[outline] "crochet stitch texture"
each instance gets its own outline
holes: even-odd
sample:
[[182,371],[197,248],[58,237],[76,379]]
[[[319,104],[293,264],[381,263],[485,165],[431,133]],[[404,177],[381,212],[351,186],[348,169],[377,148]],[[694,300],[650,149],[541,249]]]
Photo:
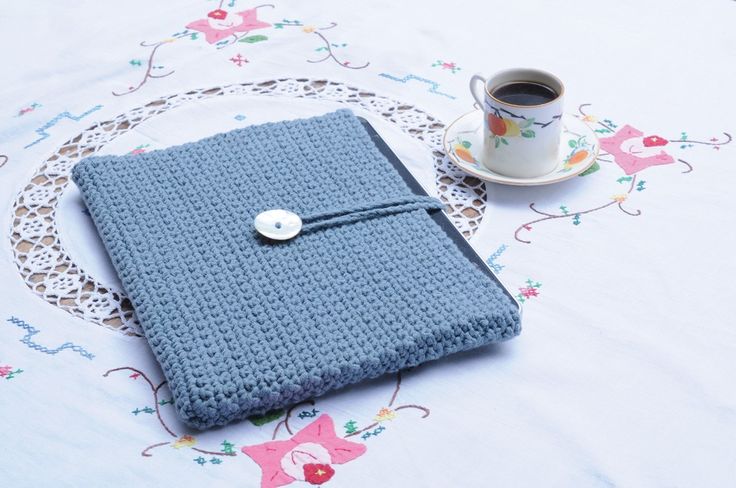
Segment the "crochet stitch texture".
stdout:
[[[430,216],[425,197],[417,197],[377,148],[358,119],[346,109],[325,116],[247,127],[168,149],[128,156],[95,156],[80,162],[72,172],[150,345],[168,381],[178,413],[189,426],[207,428],[296,403],[346,385],[517,335],[520,331],[520,319],[514,302],[474,263],[467,258]],[[330,225],[315,226],[291,240],[276,243],[258,236],[251,225],[255,216],[262,211],[281,207],[303,216],[333,216]],[[405,202],[397,211],[370,211],[382,202]],[[350,219],[351,211],[368,213]]]

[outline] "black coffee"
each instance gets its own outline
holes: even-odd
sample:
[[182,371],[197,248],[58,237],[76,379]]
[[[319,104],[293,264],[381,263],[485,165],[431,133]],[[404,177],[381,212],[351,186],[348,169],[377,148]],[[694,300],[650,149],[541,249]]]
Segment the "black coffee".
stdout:
[[526,81],[514,81],[499,86],[492,91],[493,97],[501,101],[511,104],[525,106],[531,106],[544,104],[553,100],[559,96],[555,90],[541,83]]

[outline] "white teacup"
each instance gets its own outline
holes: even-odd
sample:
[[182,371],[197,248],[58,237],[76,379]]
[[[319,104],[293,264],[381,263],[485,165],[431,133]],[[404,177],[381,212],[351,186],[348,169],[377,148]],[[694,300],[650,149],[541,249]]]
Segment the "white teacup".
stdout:
[[488,79],[476,73],[470,80],[471,93],[484,112],[484,144],[482,162],[489,170],[511,177],[526,178],[542,176],[554,170],[557,164],[561,132],[561,119],[563,106],[564,86],[555,75],[535,69],[509,69],[498,73]]

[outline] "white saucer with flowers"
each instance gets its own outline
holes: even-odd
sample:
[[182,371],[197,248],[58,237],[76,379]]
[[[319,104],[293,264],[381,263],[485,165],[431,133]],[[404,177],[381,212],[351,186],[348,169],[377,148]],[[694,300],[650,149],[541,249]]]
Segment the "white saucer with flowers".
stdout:
[[[582,121],[570,114],[562,114],[562,132],[557,166],[550,172],[541,176],[530,178],[509,177],[489,170],[481,163],[483,142],[483,111],[475,110],[461,116],[447,127],[443,142],[444,151],[460,169],[484,181],[508,185],[527,186],[545,185],[560,182],[584,173],[595,163],[600,147],[595,132]],[[511,119],[500,119],[491,125],[495,141],[503,145],[506,138],[517,137],[534,137],[533,128],[523,126]]]

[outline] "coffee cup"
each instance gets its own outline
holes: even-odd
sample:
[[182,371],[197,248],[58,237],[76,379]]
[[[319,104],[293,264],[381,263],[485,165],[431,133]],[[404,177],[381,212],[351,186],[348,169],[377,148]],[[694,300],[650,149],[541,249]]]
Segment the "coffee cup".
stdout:
[[470,80],[470,91],[483,112],[483,145],[482,164],[491,171],[507,176],[519,178],[531,178],[544,175],[554,170],[557,164],[562,126],[561,120],[563,107],[564,85],[555,75],[536,69],[508,69],[487,78],[476,73]]

